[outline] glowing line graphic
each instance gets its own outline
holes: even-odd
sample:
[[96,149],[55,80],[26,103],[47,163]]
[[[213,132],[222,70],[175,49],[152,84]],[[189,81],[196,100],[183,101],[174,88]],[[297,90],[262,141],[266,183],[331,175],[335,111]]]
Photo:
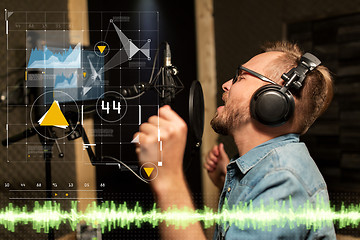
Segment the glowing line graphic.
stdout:
[[251,202],[237,205],[230,209],[226,207],[227,202],[220,212],[216,213],[211,209],[206,207],[202,210],[192,210],[187,208],[179,209],[175,206],[164,211],[157,208],[155,203],[150,211],[143,212],[142,208],[137,202],[133,208],[128,208],[126,202],[118,205],[113,202],[105,202],[99,205],[95,202],[89,205],[84,213],[77,211],[77,202],[72,202],[70,211],[62,210],[60,204],[48,201],[41,204],[35,202],[33,210],[29,210],[27,206],[21,207],[14,207],[11,202],[6,208],[0,210],[0,225],[2,225],[8,230],[14,232],[17,225],[20,225],[32,223],[34,230],[39,233],[43,230],[46,234],[50,228],[59,229],[61,224],[69,224],[74,231],[78,223],[84,221],[88,224],[96,227],[100,225],[102,232],[109,231],[116,228],[125,228],[129,229],[134,226],[139,228],[145,224],[151,224],[154,228],[164,221],[167,226],[172,225],[178,228],[184,228],[198,221],[203,222],[205,228],[209,228],[215,224],[225,224],[234,225],[241,229],[250,228],[266,230],[270,231],[274,226],[283,228],[286,227],[293,228],[300,225],[305,225],[307,229],[318,229],[326,225],[337,223],[339,228],[350,227],[356,228],[360,222],[360,205],[351,205],[346,208],[343,204],[339,212],[323,203],[319,198],[314,206],[308,202],[302,206],[295,210],[292,208],[291,197],[289,197],[289,208],[285,208],[285,203],[273,202],[266,206],[254,207]]

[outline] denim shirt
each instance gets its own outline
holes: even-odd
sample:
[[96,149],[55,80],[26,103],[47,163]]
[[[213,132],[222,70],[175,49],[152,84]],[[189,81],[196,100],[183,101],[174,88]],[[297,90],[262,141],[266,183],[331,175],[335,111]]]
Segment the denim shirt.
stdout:
[[[318,199],[323,199],[325,205],[329,206],[329,199],[326,184],[316,165],[310,155],[304,143],[299,143],[299,135],[295,134],[288,134],[270,140],[254,148],[239,158],[231,160],[227,168],[227,173],[224,186],[219,201],[219,211],[221,211],[226,200],[229,209],[239,204],[249,203],[251,199],[253,208],[258,208],[262,204],[265,206],[273,201],[278,201],[280,205],[285,202],[286,207],[292,206],[295,211],[299,206],[303,206],[308,202],[314,206]],[[233,224],[226,222],[217,225],[214,235],[214,239],[257,239],[336,239],[334,228],[333,224],[323,226],[314,231],[314,229],[307,229],[305,225],[295,225],[291,229],[288,223],[283,227],[272,226],[270,230],[268,229],[263,230],[259,227],[255,230],[250,222],[250,227],[246,224],[243,230]],[[288,200],[291,194],[291,202]]]

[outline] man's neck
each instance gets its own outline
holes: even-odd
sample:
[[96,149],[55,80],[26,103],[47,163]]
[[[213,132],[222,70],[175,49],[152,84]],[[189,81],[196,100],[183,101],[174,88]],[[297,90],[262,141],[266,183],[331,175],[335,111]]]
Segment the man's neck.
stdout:
[[239,152],[240,157],[245,154],[252,149],[261,144],[272,139],[287,133],[288,132],[283,130],[285,129],[282,127],[271,128],[260,125],[257,123],[249,123],[242,126],[237,129],[232,133],[234,140]]

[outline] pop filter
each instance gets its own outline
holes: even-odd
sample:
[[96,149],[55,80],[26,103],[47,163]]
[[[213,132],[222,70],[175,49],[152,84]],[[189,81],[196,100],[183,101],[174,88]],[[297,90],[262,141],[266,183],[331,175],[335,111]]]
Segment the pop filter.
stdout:
[[189,99],[189,124],[190,132],[194,138],[196,143],[196,147],[200,147],[202,141],[202,137],[204,128],[204,101],[202,88],[200,82],[195,80],[196,81],[193,81],[190,88]]

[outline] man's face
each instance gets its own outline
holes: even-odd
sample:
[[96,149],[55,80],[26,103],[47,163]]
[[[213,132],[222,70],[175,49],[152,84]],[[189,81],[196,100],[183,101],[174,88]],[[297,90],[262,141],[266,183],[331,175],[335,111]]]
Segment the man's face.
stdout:
[[[218,107],[215,117],[211,121],[211,125],[215,132],[224,135],[232,134],[238,127],[246,124],[251,121],[250,109],[250,101],[253,94],[256,90],[267,83],[245,72],[241,72],[238,79],[233,85],[232,79],[224,83],[222,87],[224,91],[223,96],[224,106]],[[255,56],[243,65],[245,67],[266,76],[266,71],[269,67],[270,62],[283,54],[279,52],[267,52]]]

